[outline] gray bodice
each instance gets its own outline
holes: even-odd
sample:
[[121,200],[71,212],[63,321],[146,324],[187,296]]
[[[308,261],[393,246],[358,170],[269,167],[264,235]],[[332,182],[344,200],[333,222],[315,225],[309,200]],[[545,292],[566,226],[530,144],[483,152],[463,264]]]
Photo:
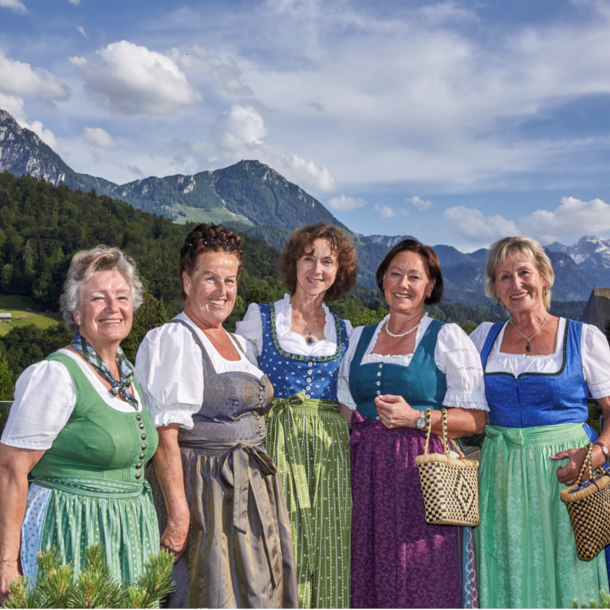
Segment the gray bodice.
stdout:
[[184,320],[173,320],[169,323],[181,324],[191,332],[193,338],[201,350],[204,380],[203,400],[200,410],[193,415],[194,427],[190,430],[180,428],[178,439],[179,445],[185,447],[196,447],[204,442],[221,441],[255,440],[263,442],[266,434],[264,413],[269,409],[273,396],[273,388],[265,374],[259,379],[247,372],[229,372],[218,374],[198,334]]

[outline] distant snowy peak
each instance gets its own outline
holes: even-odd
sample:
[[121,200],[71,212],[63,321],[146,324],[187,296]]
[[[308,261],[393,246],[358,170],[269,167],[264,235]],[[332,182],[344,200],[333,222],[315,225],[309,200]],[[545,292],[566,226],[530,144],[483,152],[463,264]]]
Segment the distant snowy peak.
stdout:
[[414,237],[409,235],[403,236],[393,236],[375,235],[371,235],[367,237],[374,243],[379,243],[387,246],[391,248],[402,241],[408,239],[419,241]]
[[556,252],[562,252],[569,255],[579,267],[595,278],[598,285],[603,287],[610,286],[610,240],[605,239],[594,236],[584,236],[576,243],[568,246],[555,242],[546,246],[549,251]]

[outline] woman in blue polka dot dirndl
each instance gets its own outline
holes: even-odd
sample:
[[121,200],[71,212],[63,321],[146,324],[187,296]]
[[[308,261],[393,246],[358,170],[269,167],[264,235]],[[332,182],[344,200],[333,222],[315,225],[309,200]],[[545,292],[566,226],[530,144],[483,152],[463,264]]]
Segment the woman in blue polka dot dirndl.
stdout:
[[295,230],[280,255],[280,275],[288,291],[283,300],[267,304],[251,304],[242,322],[237,324],[237,333],[252,342],[261,367],[273,384],[276,398],[267,416],[267,450],[279,470],[291,522],[296,564],[300,608],[347,608],[350,604],[351,491],[349,433],[337,401],[337,381],[340,362],[347,348],[351,325],[332,314],[323,302],[338,299],[355,285],[357,271],[355,247],[339,228],[325,223],[318,223]]

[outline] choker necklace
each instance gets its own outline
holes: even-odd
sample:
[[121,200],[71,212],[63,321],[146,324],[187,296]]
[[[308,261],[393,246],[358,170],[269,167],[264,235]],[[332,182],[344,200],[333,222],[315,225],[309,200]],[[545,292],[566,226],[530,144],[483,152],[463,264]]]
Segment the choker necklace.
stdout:
[[385,327],[386,333],[390,336],[394,338],[398,338],[403,337],[417,330],[419,327],[423,318],[411,329],[401,334],[396,334],[392,333],[389,329],[389,322],[391,318],[390,316],[386,321]]
[[532,348],[530,342],[537,333],[541,330],[548,318],[549,314],[548,312],[544,320],[540,326],[531,337],[528,338],[527,336],[516,327],[513,321],[512,316],[510,320],[512,326],[527,340],[526,352],[531,352]]

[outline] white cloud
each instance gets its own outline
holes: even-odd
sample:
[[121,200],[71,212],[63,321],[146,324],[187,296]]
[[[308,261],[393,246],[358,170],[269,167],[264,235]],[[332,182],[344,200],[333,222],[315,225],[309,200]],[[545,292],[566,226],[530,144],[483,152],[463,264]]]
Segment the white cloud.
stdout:
[[375,210],[381,213],[380,214],[381,218],[391,218],[402,215],[407,215],[409,211],[403,210],[396,210],[391,207],[379,204],[375,204]]
[[84,58],[76,57],[69,58],[84,80],[87,93],[99,105],[112,113],[123,114],[165,114],[173,112],[184,106],[188,106],[202,101],[201,95],[189,84],[185,75],[170,57],[126,41],[119,41],[97,51],[104,65],[91,63]]
[[0,109],[7,111],[11,115],[21,127],[33,131],[45,143],[57,152],[57,142],[55,136],[52,131],[48,129],[44,129],[42,122],[38,121],[29,122],[27,119],[27,114],[24,109],[25,103],[23,99],[15,96],[7,95],[0,93]]
[[433,207],[433,203],[429,200],[422,200],[419,196],[415,196],[409,199],[406,199],[406,202],[411,204],[420,210],[425,210]]
[[363,206],[367,203],[361,199],[358,199],[342,195],[340,197],[332,198],[328,201],[328,206],[332,209],[338,211],[350,211]]
[[444,216],[449,222],[449,230],[455,235],[473,242],[482,243],[488,243],[507,236],[517,235],[521,234],[514,222],[506,219],[499,215],[489,216],[484,216],[482,212],[477,209],[467,208],[464,205],[447,208],[444,212]]
[[252,89],[242,81],[242,73],[234,58],[216,55],[197,45],[189,47],[173,48],[170,56],[184,71],[193,81],[209,82],[224,93],[234,96],[249,97],[253,96]]
[[0,92],[0,109],[7,111],[10,114],[17,120],[24,118],[27,116],[24,110],[24,100],[18,97],[10,95],[6,95]]
[[24,4],[19,0],[0,0],[0,7],[5,7],[10,8],[18,12],[24,13],[28,11],[27,10]]
[[[268,134],[261,114],[251,106],[243,106],[236,104],[218,118],[213,130],[215,148],[213,156],[232,161],[238,161],[242,159],[257,159],[270,166],[288,179],[307,189],[324,192],[331,192],[335,190],[335,180],[326,166],[317,164],[293,154],[287,154],[278,148],[266,144],[263,140]],[[209,151],[208,146],[198,141],[194,146]]]
[[118,144],[115,142],[110,134],[101,128],[93,128],[85,127],[82,136],[85,141],[91,146],[96,149],[105,150],[115,150],[119,148]]
[[565,236],[579,236],[585,234],[598,234],[610,230],[610,205],[597,198],[587,202],[571,197],[562,197],[560,206],[553,211],[537,210],[530,215],[520,219],[520,228],[523,234],[535,237],[543,243],[549,243]]
[[77,6],[79,5],[81,0],[67,0],[72,4]]
[[34,68],[29,64],[8,58],[0,48],[0,93],[22,95],[29,95],[55,101],[64,100],[69,97],[69,90],[57,80],[55,76],[46,70],[39,68]]
[[48,129],[44,129],[42,122],[38,121],[34,121],[30,123],[24,120],[19,120],[18,122],[21,126],[31,130],[38,135],[41,140],[50,147],[56,151],[57,151],[57,142],[55,136],[52,131]]
[[89,40],[89,37],[86,32],[83,26],[80,25],[76,27],[78,31],[85,39]]

